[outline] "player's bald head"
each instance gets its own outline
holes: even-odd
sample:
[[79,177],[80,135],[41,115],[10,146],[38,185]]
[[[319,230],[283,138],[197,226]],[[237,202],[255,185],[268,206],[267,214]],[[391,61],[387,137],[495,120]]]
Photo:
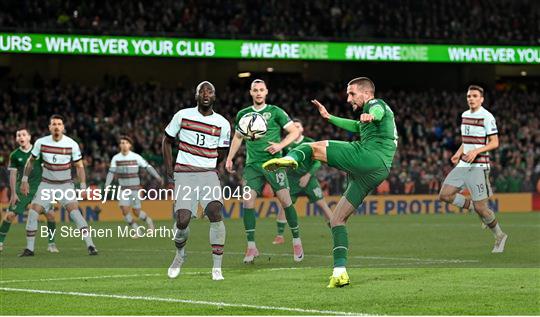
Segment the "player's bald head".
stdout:
[[207,81],[202,81],[204,82],[199,83],[196,88],[196,95],[199,95],[200,90],[203,88],[208,88],[214,92],[215,92],[215,88],[213,84],[211,82]]
[[361,91],[366,91],[374,95],[375,93],[375,86],[373,82],[373,81],[366,77],[358,77],[349,81],[348,86],[355,86]]

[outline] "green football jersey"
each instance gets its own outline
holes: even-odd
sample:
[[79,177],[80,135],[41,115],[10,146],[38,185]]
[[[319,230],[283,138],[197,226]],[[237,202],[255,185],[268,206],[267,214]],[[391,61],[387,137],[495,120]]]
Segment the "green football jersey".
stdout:
[[[27,161],[31,154],[31,148],[28,152],[24,152],[21,148],[18,148],[10,154],[9,161],[9,169],[17,169],[17,180],[16,187],[18,191],[20,186],[20,185],[24,171],[24,168]],[[33,164],[33,168],[28,180],[30,188],[37,188],[41,180],[42,172],[41,159],[36,159]]]
[[[303,160],[296,169],[290,169],[287,173],[292,176],[296,176],[301,177],[307,173],[316,171],[321,165],[320,161],[312,160]],[[305,136],[303,136],[303,139],[299,142],[294,141],[288,146],[283,150],[287,153],[298,146],[305,143],[310,143],[315,142],[313,139]]]
[[381,107],[384,112],[382,119],[378,121],[374,121],[367,123],[359,122],[360,141],[361,145],[368,149],[371,149],[379,153],[387,166],[391,166],[392,162],[397,146],[397,141],[398,137],[397,130],[394,119],[394,114],[390,107],[381,99],[371,99],[363,108],[363,113],[369,113],[373,107]]
[[270,142],[280,143],[281,139],[281,130],[288,124],[292,122],[287,113],[282,109],[274,105],[266,104],[263,108],[257,110],[252,106],[246,107],[238,112],[235,122],[235,129],[238,130],[238,124],[241,118],[248,113],[256,112],[262,115],[267,120],[267,132],[264,137],[256,140],[246,140],[246,145],[247,153],[246,164],[262,163],[270,159],[282,156],[282,153],[276,153],[274,156],[264,149],[271,145]]

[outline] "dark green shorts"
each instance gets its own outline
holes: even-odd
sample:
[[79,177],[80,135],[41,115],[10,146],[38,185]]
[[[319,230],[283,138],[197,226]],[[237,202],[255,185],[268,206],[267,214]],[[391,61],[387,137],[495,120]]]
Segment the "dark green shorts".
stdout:
[[343,196],[356,208],[360,206],[366,196],[370,193],[384,180],[388,177],[389,171],[382,159],[375,151],[366,149],[355,142],[329,141],[327,149],[327,155],[328,165],[344,171],[348,173],[349,179],[348,186]]
[[294,204],[300,194],[305,194],[308,198],[311,203],[318,201],[323,199],[323,193],[317,178],[314,176],[311,177],[306,186],[302,188],[299,186],[300,176],[289,176],[290,192],[291,197]]
[[280,169],[271,172],[267,171],[262,168],[262,163],[256,163],[245,166],[243,176],[245,186],[248,186],[257,193],[258,196],[261,196],[264,185],[267,181],[269,183],[274,192],[276,192],[282,189],[289,189],[289,184],[287,176],[285,169]]
[[26,196],[19,192],[17,192],[18,197],[19,201],[14,205],[9,206],[8,211],[12,212],[18,215],[23,215],[28,206],[31,202],[36,193],[35,189],[34,191],[28,192],[30,193]]

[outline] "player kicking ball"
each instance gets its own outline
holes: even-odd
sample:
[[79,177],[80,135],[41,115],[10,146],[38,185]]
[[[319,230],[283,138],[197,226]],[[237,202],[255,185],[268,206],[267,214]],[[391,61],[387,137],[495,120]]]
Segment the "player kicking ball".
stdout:
[[306,161],[317,160],[348,173],[349,183],[345,192],[332,214],[330,222],[332,230],[334,267],[328,288],[342,287],[350,284],[350,280],[345,267],[347,262],[348,244],[348,235],[345,225],[348,219],[362,203],[365,197],[381,183],[388,176],[397,146],[397,132],[394,120],[394,114],[388,105],[382,100],[374,97],[375,87],[372,81],[364,76],[350,81],[347,87],[347,100],[355,110],[362,108],[363,112],[360,116],[359,121],[341,118],[330,115],[324,106],[317,99],[311,102],[317,107],[322,117],[331,123],[350,132],[358,133],[361,137],[361,141],[348,142],[329,140],[303,144],[295,148],[284,157],[272,159],[264,163],[262,167],[269,171],[284,167],[295,169]]
[[[482,106],[484,99],[484,90],[481,86],[470,85],[467,92],[467,102],[470,110],[463,112],[461,126],[462,144],[455,154],[451,158],[451,162],[458,165],[448,174],[444,182],[439,195],[439,199],[463,209],[473,210],[478,214],[484,224],[491,229],[495,239],[495,244],[491,253],[503,253],[508,236],[502,231],[493,211],[488,208],[488,199],[493,194],[489,180],[489,152],[499,147],[498,132],[494,116]],[[471,195],[470,199],[458,193],[464,187],[468,188]]]
[[[310,203],[315,203],[323,212],[323,216],[328,223],[331,217],[332,212],[324,198],[323,193],[316,175],[317,170],[321,167],[320,161],[313,160],[309,161],[304,161],[297,169],[286,171],[290,186],[290,192],[292,203],[295,204],[299,195],[304,194],[308,197]],[[302,144],[315,142],[314,140],[304,135],[303,136],[304,128],[302,122],[298,119],[293,119],[294,124],[300,132],[300,136],[283,150],[287,153]],[[284,209],[280,208],[277,219],[277,234],[272,243],[275,244],[284,244],[284,232],[287,221],[286,220]]]
[[154,168],[140,155],[131,151],[133,141],[129,136],[121,135],[119,146],[121,152],[113,156],[108,174],[106,179],[105,188],[108,187],[116,176],[122,191],[129,191],[130,195],[126,200],[123,195],[119,201],[119,205],[125,220],[135,231],[139,226],[133,218],[131,214],[131,210],[140,220],[145,221],[149,229],[154,230],[154,225],[152,219],[141,208],[141,202],[139,198],[138,191],[141,187],[139,175],[139,168],[144,168],[151,175],[163,186],[163,180]]
[[[243,218],[247,240],[247,247],[243,263],[252,263],[259,254],[255,241],[256,216],[255,209],[256,198],[261,195],[264,184],[268,182],[275,193],[281,205],[285,211],[285,215],[293,237],[293,260],[299,262],[303,260],[304,254],[300,236],[297,213],[291,199],[287,175],[284,169],[275,169],[271,171],[267,171],[262,168],[262,164],[270,158],[281,157],[282,150],[300,136],[300,133],[284,110],[274,105],[266,104],[266,99],[268,92],[266,84],[263,80],[257,79],[251,83],[250,92],[253,104],[239,111],[235,123],[235,132],[229,154],[226,163],[226,170],[230,173],[234,173],[233,160],[243,141],[244,137],[239,123],[244,116],[256,113],[265,119],[267,123],[267,132],[263,137],[253,140],[246,140],[247,157],[243,173],[243,179],[244,185],[250,188],[250,199],[243,199]],[[287,132],[285,139],[281,139],[282,129]]]
[[214,111],[213,107],[216,99],[214,85],[207,81],[203,81],[197,86],[195,95],[197,106],[180,110],[174,116],[165,129],[165,134],[162,144],[162,151],[168,178],[172,179],[173,171],[171,146],[176,138],[178,142],[178,152],[174,169],[174,179],[176,200],[174,206],[176,233],[174,239],[177,250],[173,261],[168,270],[168,276],[173,279],[178,276],[185,258],[185,247],[189,234],[189,224],[192,217],[196,217],[199,203],[203,209],[210,222],[210,228],[209,233],[213,259],[212,280],[224,280],[221,268],[226,232],[221,211],[223,206],[221,185],[217,172],[217,165],[226,155],[230,140],[230,124],[224,117]]
[[[5,239],[9,231],[12,222],[17,215],[23,215],[30,203],[36,192],[41,179],[42,169],[41,164],[41,160],[35,160],[32,172],[29,177],[29,183],[30,191],[28,195],[24,195],[19,191],[25,164],[31,154],[32,146],[30,142],[31,136],[27,128],[22,128],[16,131],[16,141],[20,146],[10,154],[9,161],[10,181],[10,190],[11,192],[9,208],[5,215],[2,225],[0,227],[0,251],[3,251]],[[46,212],[48,233],[56,232],[56,223],[54,217],[54,213],[51,211]],[[54,235],[49,234],[47,251],[54,253],[58,253],[59,251],[54,241]]]
[[[34,197],[28,213],[26,228],[27,238],[27,247],[19,256],[34,256],[35,235],[38,227],[38,215],[45,210],[49,210],[52,201],[43,193],[48,190],[51,195],[55,190],[65,193],[69,191],[74,192],[74,186],[70,168],[75,165],[80,184],[82,190],[86,189],[86,179],[80,146],[72,139],[64,134],[64,116],[54,114],[50,117],[49,124],[50,135],[37,140],[26,163],[21,184],[21,194],[26,195],[30,194],[29,176],[32,172],[35,160],[41,158],[43,163],[43,169],[41,181]],[[68,199],[64,196],[59,201],[61,205],[65,207],[71,218],[81,232],[88,250],[89,256],[98,254],[91,237],[88,232],[88,224],[81,214],[77,201]]]

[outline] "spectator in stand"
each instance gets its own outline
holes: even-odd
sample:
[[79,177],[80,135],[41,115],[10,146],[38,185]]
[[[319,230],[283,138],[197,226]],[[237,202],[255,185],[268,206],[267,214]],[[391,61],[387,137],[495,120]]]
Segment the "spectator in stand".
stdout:
[[354,0],[323,0],[305,1],[283,0],[214,1],[208,0],[171,0],[137,1],[122,0],[109,2],[92,0],[52,1],[28,0],[5,0],[0,3],[0,27],[7,31],[47,33],[64,33],[186,36],[191,37],[262,38],[283,40],[316,39],[359,41],[371,41],[442,42],[480,44],[515,44],[538,45],[540,41],[540,13],[538,0],[468,0],[460,1],[442,0],[436,1],[414,0],[397,1],[393,0],[366,1]]
[[[91,87],[75,84],[61,84],[57,82],[43,82],[35,87],[20,88],[14,83],[8,88],[0,91],[0,113],[5,114],[0,124],[0,130],[7,132],[0,135],[0,167],[0,182],[8,183],[7,160],[9,153],[17,146],[9,136],[21,125],[27,125],[36,137],[46,134],[48,116],[52,113],[63,113],[70,124],[66,128],[81,145],[88,168],[88,183],[101,186],[105,179],[111,156],[118,152],[116,137],[124,132],[132,135],[135,141],[134,150],[141,153],[152,165],[161,166],[160,136],[169,114],[191,105],[193,91],[180,86],[174,89],[166,89],[155,83],[135,84],[124,78],[108,78],[99,86]],[[399,135],[399,145],[387,184],[382,192],[394,194],[412,193],[423,194],[439,192],[440,183],[451,168],[450,157],[461,143],[458,118],[466,108],[463,92],[395,91],[382,91],[380,96],[393,106]],[[534,190],[540,179],[540,121],[537,115],[540,96],[538,87],[528,87],[529,90],[501,90],[486,94],[486,107],[496,116],[501,147],[491,154],[492,176],[495,192]],[[330,112],[340,116],[354,118],[348,107],[341,106],[345,101],[338,87],[339,83],[304,83],[285,77],[272,83],[273,94],[269,95],[268,102],[283,106],[291,116],[301,118],[305,123],[306,135],[316,139],[352,139],[357,138],[322,121],[306,102],[315,97],[327,105]],[[247,100],[245,87],[237,82],[233,82],[222,90],[218,100],[220,112],[230,121]],[[347,174],[325,166],[316,174],[330,194],[340,194],[347,183]],[[227,174],[221,165],[219,171],[225,185],[236,186],[241,184],[242,169],[235,174]],[[158,186],[153,179],[145,179],[142,183]],[[238,156],[235,166],[242,166],[243,156]],[[426,105],[423,112],[417,112],[418,105]]]

